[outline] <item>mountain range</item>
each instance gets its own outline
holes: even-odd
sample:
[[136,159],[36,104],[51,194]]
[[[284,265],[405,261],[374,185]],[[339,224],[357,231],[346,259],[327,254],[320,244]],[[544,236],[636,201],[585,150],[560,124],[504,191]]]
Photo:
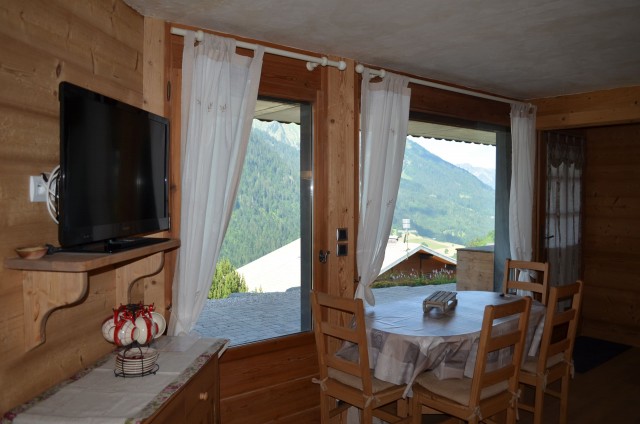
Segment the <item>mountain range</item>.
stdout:
[[[233,215],[226,234],[220,257],[229,259],[236,269],[298,238],[300,234],[299,177],[299,158],[300,142],[298,125],[254,120],[253,126]],[[463,165],[456,166],[431,153],[420,145],[408,139],[406,144],[402,175],[392,227],[392,231],[402,232],[402,219],[407,218],[411,220],[411,230],[422,236],[464,245],[468,245],[474,240],[486,237],[494,228],[494,199],[495,171]]]

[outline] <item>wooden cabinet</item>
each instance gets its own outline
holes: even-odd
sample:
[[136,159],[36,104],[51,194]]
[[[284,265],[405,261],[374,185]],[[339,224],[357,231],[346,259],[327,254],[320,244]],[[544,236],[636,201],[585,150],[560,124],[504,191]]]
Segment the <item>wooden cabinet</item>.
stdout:
[[130,422],[148,424],[173,424],[177,423],[202,424],[220,424],[219,358],[225,351],[229,340],[216,338],[178,337],[161,336],[150,345],[158,351],[158,372],[142,377],[123,378],[114,374],[114,364],[116,352],[112,352],[87,369],[5,415],[3,423],[20,422],[85,422]]
[[[172,239],[158,243],[111,254],[81,253],[58,253],[35,260],[13,258],[5,259],[4,267],[23,271],[23,296],[25,319],[24,333],[26,350],[30,350],[44,342],[46,321],[49,315],[56,309],[82,301],[92,278],[96,278],[103,272],[115,272],[116,300],[115,305],[131,303],[130,289],[134,283],[148,277],[163,273],[165,252],[179,247],[179,240]],[[158,311],[165,312],[164,283],[144,287],[144,304],[154,303]]]
[[178,423],[201,424],[216,424],[220,423],[219,412],[219,381],[218,356],[212,356],[210,360],[193,376],[191,380],[170,398],[157,413],[143,423],[148,424],[169,424]]

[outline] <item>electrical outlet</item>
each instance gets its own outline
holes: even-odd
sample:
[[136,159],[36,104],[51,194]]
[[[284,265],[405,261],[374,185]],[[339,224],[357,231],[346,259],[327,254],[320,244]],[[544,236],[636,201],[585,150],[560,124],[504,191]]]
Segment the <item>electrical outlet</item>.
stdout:
[[30,181],[29,194],[31,202],[47,202],[47,189],[46,184],[42,176],[38,175],[39,176],[30,176]]

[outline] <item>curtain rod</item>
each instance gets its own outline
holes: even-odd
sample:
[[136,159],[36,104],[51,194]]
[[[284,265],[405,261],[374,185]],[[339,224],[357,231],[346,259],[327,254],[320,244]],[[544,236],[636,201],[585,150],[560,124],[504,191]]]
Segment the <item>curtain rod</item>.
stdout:
[[[492,100],[505,103],[521,105],[531,107],[532,104],[492,95],[486,94],[464,89],[446,85],[415,78],[409,78],[409,82],[416,84],[459,93],[481,98]],[[383,69],[378,70],[369,68],[370,75],[382,77],[383,79],[387,72]],[[361,74],[365,68],[363,64],[356,64],[355,71]]]
[[[264,52],[276,55],[300,60],[307,61],[306,67],[310,71],[314,70],[318,65],[325,66],[331,66],[341,70],[346,70],[346,61],[332,61],[325,57],[319,57],[301,54],[297,53],[265,46],[264,48]],[[236,46],[242,48],[254,50],[257,48],[257,44],[254,44],[241,41],[236,41]],[[171,34],[182,36],[186,35],[187,30],[175,27],[171,27]],[[195,32],[197,41],[202,41],[205,33],[201,30],[199,30]]]

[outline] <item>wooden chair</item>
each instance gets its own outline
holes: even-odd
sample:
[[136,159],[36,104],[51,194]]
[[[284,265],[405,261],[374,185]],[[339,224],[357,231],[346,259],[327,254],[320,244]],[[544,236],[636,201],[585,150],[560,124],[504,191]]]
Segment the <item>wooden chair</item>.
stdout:
[[[507,411],[507,423],[516,423],[516,409],[518,393],[518,375],[524,347],[531,302],[529,296],[512,302],[498,305],[489,305],[485,307],[473,378],[439,380],[432,371],[419,374],[413,386],[413,396],[411,400],[412,418],[414,424],[421,423],[422,405],[471,423],[477,423],[503,411]],[[509,362],[501,364],[496,362],[492,363],[493,368],[488,367],[490,354],[505,348],[512,348],[513,354]],[[500,331],[492,331],[496,321],[510,316],[514,323],[506,329],[503,323]]]
[[[548,296],[548,282],[549,266],[548,262],[542,262],[522,261],[506,259],[505,269],[503,281],[503,293],[507,294],[512,293],[518,290],[533,292],[533,298],[546,305]],[[528,276],[523,278],[527,281],[520,281],[521,275],[525,272],[529,272]]]
[[[331,418],[353,405],[361,410],[361,423],[371,424],[374,416],[390,423],[409,423],[411,418],[398,416],[398,401],[404,403],[406,409],[406,402],[403,398],[404,386],[397,385],[374,378],[370,370],[367,343],[363,303],[361,299],[347,299],[313,291],[311,297],[315,336],[318,354],[320,379],[316,381],[321,386],[321,423],[329,423]],[[342,346],[345,341],[357,345],[358,362],[352,362],[335,355],[334,348]]]
[[[544,395],[548,394],[560,399],[560,423],[567,423],[569,381],[573,372],[572,355],[580,312],[583,284],[581,280],[573,284],[565,286],[551,288],[538,358],[527,360],[522,365],[519,380],[521,384],[533,387],[535,400],[533,405],[519,403],[519,408],[534,413],[534,424],[541,424],[543,419],[543,407]],[[549,390],[548,385],[561,379],[560,392]]]

